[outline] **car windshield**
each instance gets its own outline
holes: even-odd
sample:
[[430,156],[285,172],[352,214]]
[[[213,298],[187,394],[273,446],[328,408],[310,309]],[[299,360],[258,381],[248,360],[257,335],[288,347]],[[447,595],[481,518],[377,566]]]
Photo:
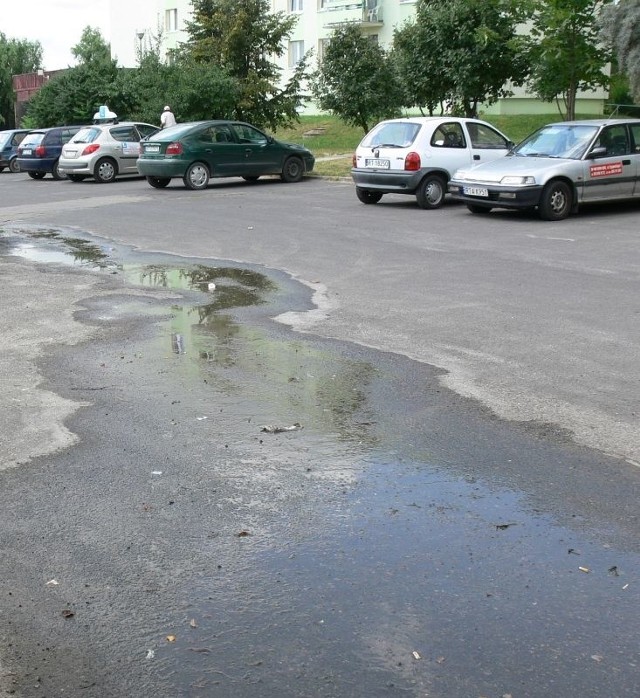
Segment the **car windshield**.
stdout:
[[373,148],[378,147],[390,147],[405,148],[410,146],[413,142],[420,129],[420,124],[409,122],[387,122],[380,124],[367,134],[361,143],[361,146]]
[[553,124],[544,127],[532,134],[516,147],[513,152],[516,156],[561,158],[570,159],[580,159],[584,154],[598,131],[598,127],[593,125],[575,125]]
[[33,133],[27,134],[21,143],[21,147],[35,146],[40,144],[44,138],[45,134],[41,132],[36,132],[38,133]]
[[101,130],[96,128],[83,128],[75,134],[72,139],[72,143],[91,143],[97,139],[101,132]]

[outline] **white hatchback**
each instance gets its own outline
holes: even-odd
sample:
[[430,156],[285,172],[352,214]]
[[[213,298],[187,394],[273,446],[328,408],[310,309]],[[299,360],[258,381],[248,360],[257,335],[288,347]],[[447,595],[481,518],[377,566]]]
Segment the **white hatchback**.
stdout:
[[372,204],[379,202],[383,195],[390,193],[415,195],[418,205],[424,209],[434,209],[442,205],[452,173],[461,168],[466,168],[505,156],[514,145],[506,136],[489,124],[480,120],[445,116],[435,117],[411,117],[382,121],[368,133],[359,145],[353,157],[352,177],[356,185],[356,194],[361,203]]

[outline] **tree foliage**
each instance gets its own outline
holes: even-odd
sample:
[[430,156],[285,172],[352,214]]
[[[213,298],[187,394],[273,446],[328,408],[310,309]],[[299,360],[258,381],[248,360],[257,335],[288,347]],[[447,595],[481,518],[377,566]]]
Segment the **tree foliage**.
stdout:
[[476,116],[479,104],[490,104],[510,94],[508,83],[518,85],[524,82],[528,69],[526,40],[517,31],[518,25],[526,19],[529,5],[527,1],[503,0],[418,0],[415,19],[395,32],[394,53],[407,94],[408,106],[425,108],[431,113],[440,104],[446,103],[450,110],[468,116]]
[[365,134],[377,120],[397,115],[404,98],[398,81],[393,62],[382,48],[361,33],[356,25],[345,25],[336,29],[331,36],[317,71],[313,78],[313,93],[321,109],[334,113],[347,123],[362,128]]
[[15,97],[12,81],[13,76],[36,71],[42,67],[42,47],[40,43],[25,40],[7,39],[4,34],[0,31],[0,124],[4,128],[11,128],[15,127],[14,107]]
[[610,59],[610,53],[600,40],[599,29],[601,10],[612,0],[538,0],[533,17],[531,34],[532,42],[532,73],[529,85],[542,100],[550,102],[555,100],[566,119],[575,119],[576,98],[578,91],[589,91],[601,86],[607,86],[610,81],[605,69]]
[[622,0],[618,3],[610,4],[603,8],[601,16],[601,37],[608,42],[614,53],[620,71],[626,74],[633,97],[636,101],[640,101],[640,0]]
[[[289,123],[297,118],[297,111],[303,100],[302,86],[307,74],[306,58],[297,65],[291,78],[284,86],[280,85],[281,69],[274,59],[283,56],[297,17],[280,12],[272,13],[269,0],[193,0],[192,6],[193,19],[185,24],[189,39],[178,50],[178,60],[190,65],[196,64],[209,65],[209,75],[216,75],[218,83],[223,71],[236,82],[233,117],[272,128]],[[206,108],[203,102],[199,108]]]

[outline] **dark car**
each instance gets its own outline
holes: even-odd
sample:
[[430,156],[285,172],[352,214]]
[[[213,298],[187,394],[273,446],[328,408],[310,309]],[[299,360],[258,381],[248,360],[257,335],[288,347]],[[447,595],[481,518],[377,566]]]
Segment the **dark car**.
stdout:
[[192,189],[205,189],[211,177],[241,177],[247,181],[254,182],[264,175],[279,175],[284,182],[297,182],[314,167],[314,155],[303,146],[281,142],[266,134],[250,124],[234,121],[213,120],[180,124],[162,130],[141,143],[142,151],[137,163],[138,172],[145,176],[150,185],[157,188],[166,187],[172,178],[182,178],[186,187]]
[[13,129],[0,131],[0,172],[8,167],[10,171],[14,173],[20,170],[17,159],[18,147],[25,136],[30,131],[27,129]]
[[66,176],[59,171],[59,159],[63,145],[69,141],[83,126],[71,126],[55,127],[44,129],[38,129],[29,131],[21,143],[18,150],[18,163],[21,171],[25,172],[34,179],[43,179],[48,172],[52,175],[54,179],[62,179]]

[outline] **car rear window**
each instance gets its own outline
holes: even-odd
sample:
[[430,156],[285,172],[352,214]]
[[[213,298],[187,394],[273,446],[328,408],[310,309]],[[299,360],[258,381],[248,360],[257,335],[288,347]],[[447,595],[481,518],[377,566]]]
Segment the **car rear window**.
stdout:
[[196,124],[191,123],[189,124],[179,124],[175,126],[160,130],[159,132],[151,136],[146,140],[150,141],[171,142],[179,139],[192,131]]
[[100,129],[94,128],[84,128],[77,132],[72,138],[72,142],[77,143],[91,143],[98,137],[101,132]]
[[32,146],[36,146],[40,144],[44,138],[45,134],[42,132],[34,132],[28,134],[23,140],[20,147]]
[[364,139],[361,144],[364,147],[395,147],[404,148],[408,147],[412,144],[420,130],[420,124],[409,122],[389,122],[380,124],[371,131]]
[[10,135],[11,134],[0,134],[0,149],[4,148],[8,141],[9,141]]

